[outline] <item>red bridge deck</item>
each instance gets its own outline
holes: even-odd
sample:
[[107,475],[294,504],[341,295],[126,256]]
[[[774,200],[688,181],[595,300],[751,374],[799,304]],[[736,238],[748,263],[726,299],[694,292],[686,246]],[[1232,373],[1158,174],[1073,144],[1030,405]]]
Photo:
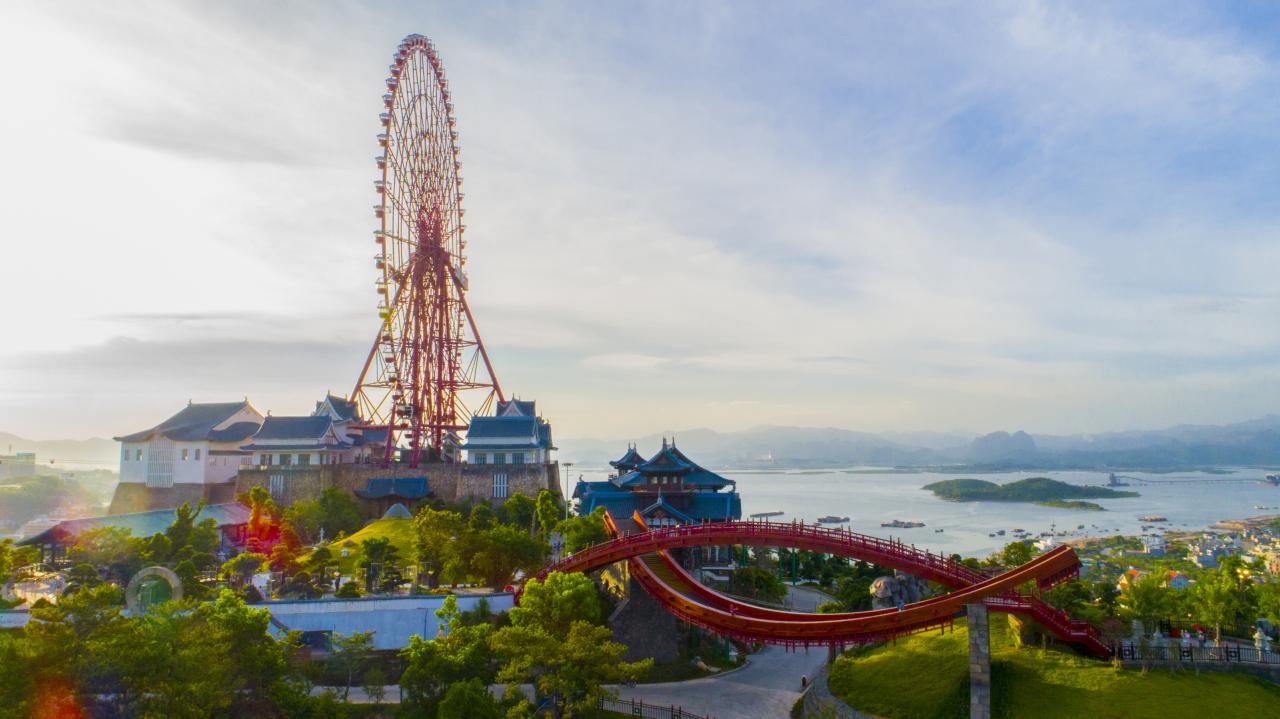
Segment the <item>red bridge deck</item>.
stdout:
[[[723,522],[671,527],[622,535],[612,517],[606,516],[606,526],[615,538],[571,556],[545,569],[542,576],[552,571],[587,571],[626,559],[633,577],[670,612],[683,620],[733,638],[787,645],[842,644],[878,640],[947,625],[970,603],[983,602],[992,610],[1015,613],[1034,619],[1059,638],[1076,644],[1098,656],[1107,657],[1111,653],[1090,623],[1078,621],[1029,594],[1019,593],[1018,587],[1033,581],[1043,590],[1077,573],[1079,562],[1073,550],[1062,546],[993,578],[948,558],[896,542],[840,529],[790,523],[758,522]],[[664,550],[716,544],[793,547],[860,559],[935,581],[955,590],[947,594],[897,608],[850,613],[816,614],[769,609],[731,599],[695,581]]]

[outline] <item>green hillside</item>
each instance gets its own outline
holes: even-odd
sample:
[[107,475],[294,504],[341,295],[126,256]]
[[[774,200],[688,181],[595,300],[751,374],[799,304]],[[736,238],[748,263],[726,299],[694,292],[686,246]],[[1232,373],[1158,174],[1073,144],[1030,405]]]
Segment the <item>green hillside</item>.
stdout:
[[1105,487],[1074,485],[1044,477],[1032,477],[1002,485],[979,479],[954,479],[932,483],[922,487],[943,499],[960,501],[1048,502],[1047,501],[1134,497],[1139,495],[1134,492],[1113,490]]
[[[1184,671],[1172,675],[1168,669],[1153,669],[1144,675],[1139,670],[1117,669],[1111,663],[1080,657],[1066,650],[1018,648],[1011,643],[1008,625],[1000,615],[992,614],[993,718],[1002,719],[1033,717],[1040,719],[1113,719],[1201,717],[1221,714],[1226,706],[1237,716],[1280,716],[1280,686],[1243,674],[1203,672],[1199,675]],[[954,632],[918,635],[873,649],[851,652],[837,660],[829,673],[831,690],[856,709],[889,719],[927,719],[968,716],[968,636],[963,621],[957,621]]]
[[[415,524],[413,518],[382,518],[372,522],[356,532],[341,540],[332,543],[327,546],[337,560],[340,570],[345,574],[351,574],[360,555],[360,545],[362,541],[377,537],[387,537],[395,547],[402,561],[409,561],[414,555]],[[344,546],[348,549],[348,556],[344,558],[341,554]]]

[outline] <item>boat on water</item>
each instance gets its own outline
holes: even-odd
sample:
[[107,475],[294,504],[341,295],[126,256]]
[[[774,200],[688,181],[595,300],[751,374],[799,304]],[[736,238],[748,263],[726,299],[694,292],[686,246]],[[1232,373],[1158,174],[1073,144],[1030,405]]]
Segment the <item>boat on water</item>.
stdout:
[[937,528],[936,530],[935,528],[935,533],[941,533],[945,532],[945,529],[943,528]]
[[751,514],[750,517],[754,519],[760,519],[773,517],[778,516],[785,514],[785,512],[781,511],[771,511],[769,512],[764,512]]
[[1160,515],[1144,515],[1139,517],[1139,521],[1146,522],[1166,522],[1169,520],[1165,517]]
[[1274,485],[1280,486],[1280,474],[1269,474],[1265,476],[1266,483],[1267,482]]
[[843,517],[839,517],[832,515],[820,517],[816,520],[820,523],[828,524],[845,523],[850,521],[850,517],[847,516]]
[[889,522],[881,523],[880,527],[897,528],[919,528],[927,526],[923,522],[905,521],[896,519]]

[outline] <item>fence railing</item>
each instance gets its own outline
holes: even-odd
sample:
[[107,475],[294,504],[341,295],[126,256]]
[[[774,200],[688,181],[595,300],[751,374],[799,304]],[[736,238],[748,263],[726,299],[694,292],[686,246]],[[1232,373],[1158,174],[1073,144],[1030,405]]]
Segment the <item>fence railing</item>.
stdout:
[[1261,652],[1254,646],[1224,644],[1220,646],[1209,645],[1201,647],[1196,644],[1187,645],[1175,644],[1160,646],[1144,646],[1128,642],[1122,642],[1114,646],[1115,657],[1123,661],[1178,662],[1186,663],[1205,662],[1224,662],[1280,666],[1280,653],[1270,650]]
[[610,699],[603,697],[597,703],[597,709],[607,709],[620,712],[635,717],[644,717],[648,719],[715,719],[709,715],[698,714],[687,711],[676,705],[665,706],[648,704],[639,700]]

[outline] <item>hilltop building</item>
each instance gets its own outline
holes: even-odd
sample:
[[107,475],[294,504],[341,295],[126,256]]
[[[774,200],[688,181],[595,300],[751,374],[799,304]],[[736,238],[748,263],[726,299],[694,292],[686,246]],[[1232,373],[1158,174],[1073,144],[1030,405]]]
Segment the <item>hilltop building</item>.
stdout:
[[120,477],[109,511],[113,514],[177,507],[185,501],[194,505],[202,501],[212,504],[230,502],[234,497],[234,481],[240,467],[251,460],[250,453],[242,448],[243,443],[258,432],[264,421],[263,415],[246,400],[236,402],[214,403],[189,403],[184,409],[152,428],[114,438],[121,443]]
[[[176,509],[166,509],[64,520],[54,524],[46,530],[22,540],[18,544],[40,547],[42,562],[57,562],[65,559],[67,550],[74,545],[78,537],[88,531],[109,527],[128,529],[134,538],[148,537],[164,531],[173,524],[177,516]],[[250,509],[236,502],[221,504],[206,504],[196,516],[196,523],[212,518],[216,522],[220,540],[219,555],[235,554],[246,542]]]
[[476,465],[503,465],[544,464],[551,461],[551,453],[555,448],[552,443],[551,428],[548,422],[537,414],[535,401],[514,399],[499,402],[494,416],[476,416],[472,418],[465,442],[461,447],[465,463]]
[[646,461],[633,446],[620,458],[610,463],[618,472],[607,480],[594,482],[579,481],[572,497],[578,500],[578,513],[587,515],[599,507],[605,507],[615,519],[624,525],[630,521],[634,512],[638,512],[650,527],[670,526],[715,521],[741,519],[741,502],[734,482],[700,466],[683,454],[673,442],[669,443],[664,439],[660,451]]

